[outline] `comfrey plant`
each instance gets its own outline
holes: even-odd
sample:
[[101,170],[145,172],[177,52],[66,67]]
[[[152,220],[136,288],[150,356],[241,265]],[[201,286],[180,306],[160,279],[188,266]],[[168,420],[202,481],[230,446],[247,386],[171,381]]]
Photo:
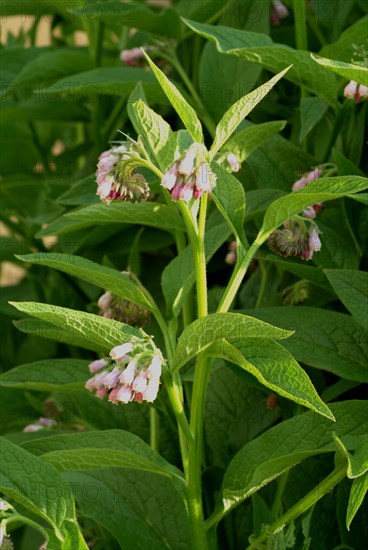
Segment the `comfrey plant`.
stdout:
[[[336,175],[336,166],[304,154],[302,163],[289,179],[282,175],[283,189],[253,189],[243,171],[248,154],[284,127],[284,122],[247,126],[243,119],[286,77],[298,81],[299,73],[290,66],[227,108],[217,124],[208,123],[208,114],[200,103],[201,119],[207,121],[205,131],[195,109],[148,55],[133,49],[121,56],[128,65],[146,59],[153,73],[139,72],[151,87],[154,76],[161,85],[156,97],[166,96],[184,128],[176,130],[149,105],[141,83],[132,90],[126,108],[137,136],[120,143],[106,139],[95,156],[96,176],[82,182],[90,200],[88,207],[77,197],[77,208],[43,228],[39,235],[58,234],[61,246],[70,243],[67,233],[74,232],[78,247],[104,234],[103,246],[114,255],[103,252],[100,263],[71,254],[28,254],[21,257],[25,262],[55,268],[66,278],[77,277],[83,281],[79,286],[73,281],[80,302],[83,297],[87,312],[35,302],[12,302],[17,309],[37,319],[18,322],[24,331],[31,331],[34,323],[46,337],[72,346],[72,358],[20,365],[12,374],[14,388],[53,390],[61,415],[70,410],[77,432],[59,433],[60,426],[43,417],[24,428],[30,437],[19,445],[3,438],[5,480],[1,487],[7,499],[20,507],[1,501],[1,536],[8,536],[14,524],[21,523],[39,531],[49,550],[86,550],[89,545],[98,548],[209,550],[228,547],[228,531],[234,519],[250,526],[241,544],[249,549],[310,548],[310,519],[314,506],[339,483],[354,480],[344,486],[344,495],[350,494],[346,522],[349,527],[360,506],[366,486],[366,460],[367,405],[362,401],[330,403],[335,397],[350,390],[366,376],[360,352],[351,357],[346,346],[338,354],[342,332],[351,329],[344,313],[297,305],[310,298],[313,283],[320,302],[348,285],[350,269],[343,279],[337,279],[329,243],[332,231],[326,222],[330,200],[346,198],[356,203],[366,200],[367,179],[361,176]],[[336,376],[349,372],[347,380],[339,379],[319,393],[298,360]],[[165,241],[165,255],[159,270],[138,261],[142,249],[155,255],[157,240]],[[279,307],[280,298],[268,273],[270,261],[276,278],[279,265],[287,272],[281,295],[288,307]],[[305,460],[305,492],[290,495],[287,490],[295,484],[294,467]],[[224,286],[208,288],[213,261],[221,264]],[[349,287],[340,300],[355,314],[360,304],[350,300]],[[208,38],[211,26],[191,23],[191,29]],[[328,270],[319,268],[317,262],[324,252],[331,256]],[[323,344],[314,350],[313,335],[318,326],[323,334]],[[363,341],[363,328],[355,324],[350,341]],[[288,14],[280,2],[272,2],[279,21]],[[313,456],[329,454],[330,458],[315,470]],[[46,478],[57,493],[43,494],[42,478]],[[153,229],[147,237],[144,229],[129,234],[134,223]],[[263,308],[266,293],[271,293],[276,307]],[[24,489],[11,467],[20,463]],[[129,255],[129,271],[121,271],[122,256]],[[97,488],[98,500],[86,497],[87,488]],[[226,49],[226,29],[215,39]],[[273,63],[273,48],[261,43],[259,56],[270,50]],[[86,420],[88,407],[99,413]],[[89,349],[89,360],[75,348]],[[248,51],[243,42],[234,51]],[[303,278],[293,285],[293,273]],[[119,233],[120,224],[127,226],[127,232]],[[31,518],[23,516],[27,507]],[[10,384],[5,372],[3,383]]]

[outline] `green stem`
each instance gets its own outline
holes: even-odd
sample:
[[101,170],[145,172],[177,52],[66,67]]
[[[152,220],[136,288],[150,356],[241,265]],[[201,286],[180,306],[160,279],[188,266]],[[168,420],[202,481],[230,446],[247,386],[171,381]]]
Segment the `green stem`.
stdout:
[[346,477],[346,464],[345,464],[337,468],[309,493],[292,507],[282,516],[267,528],[267,533],[263,533],[258,537],[247,547],[247,550],[253,550],[257,548],[270,537],[301,515],[310,508],[324,496],[328,493],[341,481]]
[[261,280],[260,287],[258,295],[256,302],[255,307],[258,308],[260,307],[262,303],[264,298],[267,285],[268,271],[268,267],[265,262],[264,260],[259,260],[259,266],[261,273]]
[[151,447],[154,451],[159,452],[159,418],[157,410],[153,407],[151,407],[150,410],[150,445]]
[[330,155],[332,147],[333,148],[346,119],[350,112],[353,106],[353,102],[349,99],[345,99],[344,103],[342,105],[338,104],[337,108],[337,112],[335,121],[334,126],[330,134],[330,138],[327,144],[324,156],[323,157],[323,163],[326,163]]
[[[103,135],[103,139],[105,143],[114,136],[116,132],[116,128],[118,120],[122,113],[123,108],[126,102],[126,97],[122,96],[122,97],[118,99],[105,125]],[[123,113],[126,115],[126,112]]]
[[256,240],[249,248],[245,254],[244,259],[239,258],[234,270],[232,276],[226,289],[223,295],[220,303],[218,307],[217,312],[227,312],[229,309],[237,293],[245,275],[250,264],[252,260],[258,249],[262,243]]
[[308,50],[307,32],[306,21],[306,0],[293,0],[294,18],[294,24],[296,45],[298,50]]
[[[15,514],[5,519],[6,525],[15,522],[20,522],[28,525],[37,531],[39,531],[47,541],[49,538],[47,531],[35,522],[28,518],[24,516],[17,514]],[[65,540],[64,539],[59,531],[58,532],[57,534],[58,538],[62,537],[61,540]]]
[[[192,527],[193,547],[203,550],[207,548],[208,544],[204,520],[202,493],[202,457],[203,435],[203,421],[206,390],[210,369],[207,359],[204,354],[198,354],[196,363],[191,408],[190,426],[195,441],[189,448],[188,495],[189,509]],[[198,318],[206,316],[208,311],[207,300],[206,263],[205,261],[204,239],[207,204],[207,195],[203,195],[201,200],[198,227],[198,233],[192,243],[195,263],[197,300]]]

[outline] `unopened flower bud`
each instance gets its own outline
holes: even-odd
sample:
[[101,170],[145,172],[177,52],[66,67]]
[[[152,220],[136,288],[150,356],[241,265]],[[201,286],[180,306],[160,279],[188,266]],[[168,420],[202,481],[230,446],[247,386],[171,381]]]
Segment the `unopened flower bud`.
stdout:
[[238,172],[241,168],[241,164],[238,158],[235,154],[231,153],[229,153],[226,158],[232,172]]
[[137,61],[143,58],[143,53],[141,49],[137,47],[134,48],[122,50],[120,54],[120,59],[126,63],[128,65],[132,66],[136,65]]
[[111,351],[109,355],[113,360],[118,361],[123,359],[124,361],[128,357],[127,354],[132,351],[133,347],[131,343],[124,343],[124,344],[114,347]]
[[108,361],[107,360],[102,358],[91,362],[92,363],[89,363],[88,367],[91,373],[95,373],[108,365]]

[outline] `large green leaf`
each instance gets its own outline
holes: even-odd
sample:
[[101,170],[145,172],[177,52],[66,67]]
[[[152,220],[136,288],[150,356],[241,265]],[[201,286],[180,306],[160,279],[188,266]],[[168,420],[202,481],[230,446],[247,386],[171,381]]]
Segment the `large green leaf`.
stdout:
[[49,359],[20,365],[5,372],[0,375],[0,385],[6,387],[25,389],[49,392],[57,390],[66,391],[79,391],[83,389],[84,384],[89,377],[89,373],[86,360],[72,359]]
[[351,488],[348,505],[346,520],[346,526],[349,530],[352,521],[360,507],[366,494],[368,490],[368,473],[366,473],[359,477],[354,479]]
[[290,67],[282,70],[282,71],[273,78],[250,93],[244,96],[231,106],[221,119],[216,128],[215,138],[210,151],[211,158],[213,158],[230,137],[242,121],[270,91],[279,80],[286,74]]
[[326,269],[324,272],[339,298],[355,319],[359,323],[368,330],[368,273],[356,270],[338,269]]
[[[1,445],[2,457],[0,469],[0,488],[5,497],[12,501],[17,502],[47,522],[54,529],[57,539],[62,542],[69,534],[76,519],[72,494],[68,485],[53,466],[48,464],[25,450],[1,437]],[[88,547],[80,537],[76,550],[83,550]]]
[[174,487],[170,479],[147,472],[113,468],[96,471],[91,470],[87,472],[65,472],[64,476],[69,482],[74,493],[83,516],[91,518],[114,536],[123,550],[167,550],[190,549],[190,527],[188,517],[183,500]]
[[146,105],[144,101],[138,100],[131,107],[134,113],[138,128],[135,129],[145,138],[149,145],[151,152],[156,159],[161,170],[165,172],[173,162],[176,145],[176,141],[175,136],[169,125],[165,120]]
[[266,323],[261,322],[253,317],[236,313],[216,313],[196,320],[185,329],[179,338],[173,361],[173,369],[179,369],[197,354],[203,351],[212,344],[226,340],[229,342],[240,343],[249,339],[263,340],[288,338],[292,333]]
[[168,230],[179,229],[184,229],[183,221],[177,211],[172,207],[160,203],[146,202],[140,204],[119,202],[106,205],[101,203],[89,206],[69,213],[54,221],[46,228],[40,231],[37,236],[57,235],[98,224],[103,225],[110,223],[132,223],[146,225]]
[[208,354],[228,360],[236,364],[257,378],[259,382],[273,391],[299,404],[309,408],[330,419],[335,419],[329,409],[319,397],[314,387],[306,373],[298,364],[291,354],[278,343],[259,338],[254,341],[244,338],[244,340],[234,341],[232,345],[225,341],[216,344],[213,349],[208,350]]
[[116,295],[132,302],[143,306],[148,309],[152,309],[152,303],[147,297],[143,287],[137,282],[133,280],[125,273],[121,273],[114,269],[100,265],[87,259],[80,257],[66,254],[38,253],[18,256],[23,261],[51,267],[89,282],[110,291]]
[[286,126],[286,121],[274,121],[252,125],[241,130],[234,134],[224,145],[221,150],[221,156],[226,153],[232,153],[236,155],[240,162],[242,162],[248,158],[250,154],[265,142],[269,138],[273,135],[281,131]]
[[294,49],[283,44],[273,43],[270,37],[264,34],[257,33],[219,26],[213,26],[185,20],[186,24],[195,32],[202,36],[215,42],[219,52],[238,56],[259,64],[274,73],[278,73],[292,64],[291,69],[286,73],[285,78],[331,102],[336,99],[336,79],[323,67],[318,67],[311,58],[309,52]]
[[183,477],[180,471],[171,465],[147,445],[144,441],[134,434],[121,430],[107,430],[102,432],[101,431],[51,436],[46,439],[37,439],[23,444],[24,448],[37,455],[41,455],[44,460],[53,465],[60,471],[72,470],[76,471],[83,470],[107,468],[111,467],[135,469],[153,472],[160,475],[172,477],[183,483]]
[[203,133],[201,124],[194,109],[190,106],[178,89],[174,85],[158,67],[153,62],[145,52],[145,56],[151,68],[159,83],[169,100],[181,119],[194,141],[201,142],[203,141]]
[[128,325],[96,315],[57,306],[33,302],[10,302],[17,309],[32,316],[51,323],[65,330],[70,330],[71,334],[76,334],[77,337],[81,336],[86,340],[97,344],[107,352],[111,350],[114,346],[119,345],[125,342],[129,342],[132,336],[142,337],[139,331]]
[[362,65],[358,65],[350,63],[328,59],[312,54],[311,53],[311,58],[321,66],[350,80],[353,80],[363,85],[368,86],[368,69]]
[[161,103],[167,103],[166,99],[152,74],[143,69],[127,67],[103,67],[75,74],[57,81],[50,86],[39,91],[40,98],[43,96],[50,101],[55,101],[58,97],[62,97],[66,95],[68,99],[84,99],[95,100],[100,94],[124,97],[128,97],[135,87],[138,81],[142,82],[145,92],[150,100]]
[[269,323],[274,323],[286,329],[295,331],[293,335],[282,343],[297,360],[313,367],[329,371],[343,378],[360,382],[368,382],[368,360],[367,333],[351,316],[336,312],[317,308],[300,306],[261,308],[254,310],[245,310],[246,314],[253,315]]
[[222,515],[239,504],[266,484],[310,456],[328,452],[334,452],[336,448],[333,438],[333,432],[337,434],[349,450],[353,450],[360,435],[365,434],[368,428],[368,403],[363,401],[349,401],[330,405],[331,410],[336,419],[335,423],[316,415],[312,412],[308,412],[285,421],[266,432],[246,445],[232,460],[224,476],[219,506],[216,514]]
[[257,238],[257,242],[261,243],[265,241],[271,233],[287,220],[308,206],[319,202],[323,202],[355,194],[368,188],[368,179],[357,176],[345,176],[319,179],[311,183],[305,188],[294,192],[273,202],[268,208],[264,218],[262,227]]
[[25,318],[13,322],[16,328],[22,332],[32,335],[38,339],[40,338],[44,338],[79,347],[100,353],[106,352],[106,345],[98,343],[87,338],[81,334],[78,334],[74,331],[60,326],[56,326],[49,322],[33,318]]
[[319,98],[309,97],[304,97],[301,99],[300,112],[301,127],[300,130],[299,141],[303,142],[305,138],[309,133],[321,120],[327,112],[328,108],[328,104]]

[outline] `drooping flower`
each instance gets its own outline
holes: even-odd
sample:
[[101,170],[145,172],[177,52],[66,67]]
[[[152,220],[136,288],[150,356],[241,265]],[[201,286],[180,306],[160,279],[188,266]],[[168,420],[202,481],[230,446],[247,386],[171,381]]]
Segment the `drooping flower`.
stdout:
[[351,80],[348,84],[344,89],[344,96],[349,99],[353,99],[357,102],[358,102],[362,99],[368,97],[368,87]]
[[85,383],[86,389],[94,393],[97,397],[101,398],[108,397],[109,401],[115,404],[122,403],[127,403],[131,401],[142,402],[142,401],[153,402],[157,395],[159,389],[163,360],[161,353],[153,344],[151,339],[133,337],[132,341],[113,348],[110,353],[111,360],[103,371],[96,374]]
[[238,172],[241,168],[241,164],[239,159],[235,154],[231,153],[229,153],[226,158],[227,161],[232,172]]
[[141,49],[137,47],[134,48],[122,50],[120,54],[120,59],[130,66],[135,66],[139,63],[136,63],[143,58],[143,53]]
[[161,183],[162,187],[168,189],[174,201],[181,200],[188,202],[193,198],[198,200],[205,192],[211,192],[216,184],[216,175],[211,171],[207,149],[202,145],[198,143],[193,143],[184,154],[172,164],[162,178]]
[[96,174],[97,189],[96,193],[102,201],[108,204],[114,200],[122,200],[134,202],[145,201],[149,195],[149,188],[144,176],[136,171],[139,166],[139,155],[134,152],[134,147],[129,141],[119,146],[103,152],[99,157]]
[[46,428],[50,428],[56,425],[56,421],[55,420],[43,417],[41,417],[34,423],[32,423],[27,425],[23,428],[23,432],[25,433],[29,433],[36,432],[42,430]]
[[286,18],[289,14],[288,8],[280,1],[278,0],[272,0],[272,5],[270,17],[271,23],[273,25],[279,25],[282,19]]
[[95,373],[97,372],[108,365],[108,361],[106,361],[106,359],[101,359],[95,360],[90,363],[89,363],[88,367],[91,373]]
[[295,191],[305,188],[308,184],[317,179],[322,175],[322,169],[321,167],[317,167],[305,174],[298,180],[292,185],[292,190]]

